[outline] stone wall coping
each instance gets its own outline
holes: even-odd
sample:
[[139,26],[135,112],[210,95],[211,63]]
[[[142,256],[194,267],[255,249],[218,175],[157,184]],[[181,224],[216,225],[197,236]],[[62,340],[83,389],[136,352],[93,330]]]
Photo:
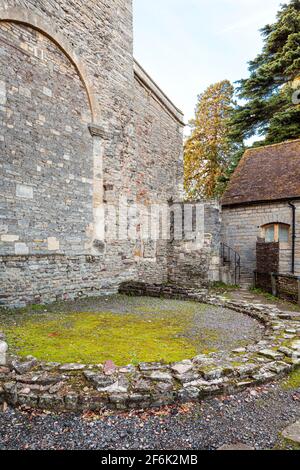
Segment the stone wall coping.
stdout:
[[272,276],[277,277],[283,277],[287,278],[292,279],[300,280],[300,275],[293,274],[287,273],[278,273],[274,272],[276,273],[270,273]]
[[[0,368],[0,402],[7,402],[10,406],[59,411],[99,411],[105,409],[139,409],[202,400],[209,397],[240,392],[250,387],[265,384],[285,376],[300,365],[300,318],[269,305],[250,304],[245,301],[230,301],[222,297],[209,295],[205,290],[186,289],[170,285],[147,284],[139,282],[127,282],[120,287],[120,293],[138,296],[147,296],[194,301],[227,308],[251,316],[265,325],[265,333],[260,342],[228,352],[205,354],[176,363],[143,363],[118,367],[111,363],[97,365],[49,363],[38,361],[32,357],[21,359],[17,357],[9,357]],[[6,354],[5,337],[0,333],[2,344],[2,356]]]
[[183,112],[178,109],[174,104],[161,89],[136,60],[134,60],[134,72],[135,76],[141,84],[149,90],[160,102],[176,120],[180,125],[185,126],[183,119],[184,117]]

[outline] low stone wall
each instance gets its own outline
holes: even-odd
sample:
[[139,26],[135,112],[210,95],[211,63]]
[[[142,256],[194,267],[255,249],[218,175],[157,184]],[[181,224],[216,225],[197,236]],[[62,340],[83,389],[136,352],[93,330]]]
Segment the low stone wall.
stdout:
[[[80,256],[66,256],[56,255],[0,256],[0,277],[1,281],[0,296],[0,306],[20,308],[29,304],[50,303],[60,300],[70,300],[84,296],[94,296],[117,292],[120,282],[134,278],[135,262],[131,261],[127,264],[117,263],[108,270],[104,257],[97,257],[84,255]],[[115,274],[112,280],[112,270]]]
[[293,303],[300,304],[300,277],[292,275],[286,274],[280,274],[267,272],[265,273],[259,272],[255,272],[255,287],[263,290],[270,293],[279,298]]
[[296,303],[300,303],[300,277],[291,275],[274,274],[273,276],[274,282],[274,286],[275,290],[274,294],[282,299],[290,301]]
[[139,283],[128,283],[121,286],[120,292],[132,295],[143,295],[190,300],[225,307],[254,317],[265,325],[265,335],[258,343],[226,353],[222,352],[203,355],[174,364],[156,363],[142,363],[136,366],[117,367],[109,362],[102,365],[64,364],[40,362],[30,357],[22,361],[15,357],[7,357],[4,336],[0,336],[0,349],[4,365],[0,366],[0,403],[7,402],[9,405],[58,411],[77,411],[111,409],[138,409],[199,400],[217,395],[238,392],[252,386],[266,383],[281,377],[300,365],[300,328],[299,317],[287,314],[271,306],[255,305],[240,301],[229,301],[220,297],[211,296],[205,291],[186,289],[165,285],[154,285]]

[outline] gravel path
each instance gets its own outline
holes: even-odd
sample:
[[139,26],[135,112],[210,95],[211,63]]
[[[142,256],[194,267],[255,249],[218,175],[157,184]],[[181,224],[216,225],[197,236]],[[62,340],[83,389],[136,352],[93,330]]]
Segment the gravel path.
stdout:
[[117,449],[186,450],[214,450],[225,444],[240,442],[259,449],[272,449],[279,443],[279,436],[286,426],[300,419],[300,389],[286,392],[279,383],[249,391],[242,394],[221,399],[216,399],[198,404],[172,408],[165,408],[145,413],[117,414],[106,416],[93,416],[33,414],[10,410],[0,414],[0,449],[100,449],[113,450]]

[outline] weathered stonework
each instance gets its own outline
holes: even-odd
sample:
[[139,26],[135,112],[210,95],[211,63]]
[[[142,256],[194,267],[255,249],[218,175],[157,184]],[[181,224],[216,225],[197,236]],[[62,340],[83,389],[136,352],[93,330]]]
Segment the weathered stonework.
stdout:
[[[132,57],[132,0],[94,1],[88,3],[62,0],[53,3],[45,0],[0,0],[1,73],[0,78],[0,162],[1,180],[0,267],[1,277],[0,306],[18,306],[33,302],[48,302],[56,299],[114,291],[122,281],[132,279],[166,282],[172,274],[170,270],[170,247],[168,241],[142,240],[143,222],[139,215],[135,222],[136,239],[106,239],[106,229],[110,222],[103,215],[108,205],[117,206],[122,196],[135,205],[167,204],[182,197],[183,155],[182,141],[183,115]],[[201,276],[211,262],[211,246],[201,252]]]
[[[222,240],[241,255],[242,276],[242,282],[248,284],[252,285],[254,277],[253,274],[256,268],[256,247],[257,239],[262,236],[262,227],[267,224],[278,223],[288,224],[292,228],[292,211],[287,202],[272,202],[268,203],[260,204],[259,203],[246,206],[226,207],[222,207]],[[280,248],[279,269],[279,273],[290,273],[292,264],[292,230],[290,230],[290,239],[288,244],[281,244]],[[300,206],[300,202],[294,202],[297,208],[296,233],[295,274],[300,275],[300,243],[299,245],[300,229],[299,210]]]
[[177,298],[222,306],[252,316],[265,325],[265,334],[258,343],[227,353],[222,352],[202,355],[173,364],[163,363],[142,363],[137,366],[116,367],[112,364],[97,365],[45,363],[36,361],[32,356],[22,361],[15,357],[10,357],[5,365],[0,368],[0,403],[5,401],[12,406],[47,409],[58,411],[79,411],[109,409],[126,409],[156,407],[169,404],[196,401],[217,395],[242,391],[249,387],[264,384],[282,377],[300,365],[300,329],[299,316],[285,313],[272,306],[250,304],[240,301],[229,301],[220,297],[210,296],[207,291],[180,288],[170,285],[154,285],[142,283],[127,283],[121,286],[121,292],[133,295],[148,295],[156,297]]
[[124,267],[121,259],[116,261],[108,272],[107,263],[104,256],[97,257],[88,255],[72,256],[54,254],[52,255],[4,256],[0,256],[0,269],[1,285],[0,304],[12,307],[22,307],[29,304],[50,303],[60,300],[75,299],[82,296],[91,296],[104,295],[117,292],[120,282],[134,278],[136,269],[134,262],[128,263]]
[[212,282],[219,281],[220,273],[220,249],[221,217],[220,208],[217,201],[210,201],[196,207],[194,205],[182,204],[184,217],[187,219],[191,210],[191,216],[190,232],[186,230],[182,241],[174,239],[169,245],[168,268],[168,282],[183,286],[198,288],[202,286],[207,286]]

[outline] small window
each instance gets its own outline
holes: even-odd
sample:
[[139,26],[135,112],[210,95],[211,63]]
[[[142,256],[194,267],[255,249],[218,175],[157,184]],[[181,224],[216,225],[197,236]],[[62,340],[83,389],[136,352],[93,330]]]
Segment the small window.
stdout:
[[274,242],[275,240],[275,225],[272,225],[265,228],[265,240],[267,243]]
[[283,243],[288,243],[289,241],[289,226],[281,224],[279,226],[279,241]]
[[276,242],[285,243],[289,243],[289,240],[290,226],[286,224],[275,223],[277,224],[270,224],[263,227],[263,236],[265,239],[266,243]]

